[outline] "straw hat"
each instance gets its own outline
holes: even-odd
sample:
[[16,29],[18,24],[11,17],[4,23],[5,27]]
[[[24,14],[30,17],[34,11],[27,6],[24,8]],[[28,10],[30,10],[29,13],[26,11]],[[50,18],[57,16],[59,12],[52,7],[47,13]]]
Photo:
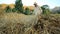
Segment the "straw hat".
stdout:
[[34,5],[37,5],[36,1],[35,3],[34,1]]

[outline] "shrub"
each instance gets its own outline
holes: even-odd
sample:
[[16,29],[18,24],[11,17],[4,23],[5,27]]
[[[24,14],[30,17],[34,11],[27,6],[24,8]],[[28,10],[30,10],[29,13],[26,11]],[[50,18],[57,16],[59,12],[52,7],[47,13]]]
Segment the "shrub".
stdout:
[[31,14],[29,9],[28,6],[25,10],[24,14],[26,15],[30,15]]
[[12,12],[12,10],[8,5],[5,10],[7,12]]
[[12,10],[12,12],[16,12],[17,11],[14,7]]
[[50,10],[48,5],[44,5],[40,8],[42,8],[43,14],[50,14]]

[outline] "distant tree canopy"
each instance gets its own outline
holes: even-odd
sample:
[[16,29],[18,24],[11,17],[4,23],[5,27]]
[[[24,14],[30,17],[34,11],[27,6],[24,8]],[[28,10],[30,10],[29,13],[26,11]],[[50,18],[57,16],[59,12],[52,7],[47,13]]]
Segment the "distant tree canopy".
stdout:
[[15,5],[15,9],[17,10],[21,13],[23,13],[23,7],[22,0],[16,0]]
[[41,6],[43,13],[44,14],[49,14],[50,12],[49,6],[48,5],[45,5]]
[[7,12],[12,12],[12,10],[8,5],[5,10]]
[[30,15],[31,13],[29,12],[31,12],[29,8],[27,7],[25,10],[24,14],[26,15]]

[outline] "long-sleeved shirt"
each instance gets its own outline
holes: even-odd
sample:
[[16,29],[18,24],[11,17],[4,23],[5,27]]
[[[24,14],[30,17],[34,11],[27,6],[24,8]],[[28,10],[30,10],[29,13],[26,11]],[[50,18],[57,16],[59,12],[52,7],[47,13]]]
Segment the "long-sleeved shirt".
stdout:
[[33,14],[36,15],[41,15],[42,11],[42,9],[38,6],[34,8],[34,10]]

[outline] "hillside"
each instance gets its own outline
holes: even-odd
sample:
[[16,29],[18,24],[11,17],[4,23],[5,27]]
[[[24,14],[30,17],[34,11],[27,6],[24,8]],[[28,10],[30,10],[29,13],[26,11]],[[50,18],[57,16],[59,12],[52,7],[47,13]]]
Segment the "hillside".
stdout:
[[[4,9],[8,6],[6,5],[9,5],[10,8],[14,8],[14,4],[4,4],[0,4],[3,10]],[[34,6],[24,6],[23,5],[24,9],[27,7],[31,10],[35,9],[34,8]]]

